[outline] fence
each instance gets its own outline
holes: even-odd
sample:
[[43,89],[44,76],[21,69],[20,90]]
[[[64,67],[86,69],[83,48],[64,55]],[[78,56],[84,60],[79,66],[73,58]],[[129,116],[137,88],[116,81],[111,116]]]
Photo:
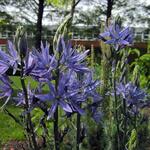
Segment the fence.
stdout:
[[[73,40],[80,41],[86,41],[84,42],[89,41],[87,42],[94,41],[92,42],[97,41],[98,37],[98,33],[97,35],[93,33],[89,34],[85,36],[75,33],[72,33],[71,39]],[[149,39],[150,41],[150,34],[140,33],[134,33],[134,43],[138,42],[141,43],[147,43],[148,41]],[[11,32],[4,32],[2,35],[0,32],[0,45],[1,47],[5,47],[8,39],[11,39],[15,36],[9,33]],[[43,34],[42,39],[44,39],[48,41],[52,41],[53,37],[54,36],[44,35]],[[34,34],[30,34],[26,36],[28,37],[26,38],[30,39],[34,39],[35,35]],[[34,43],[30,43],[31,45]],[[29,40],[32,41],[34,40]]]
[[[150,34],[140,33],[134,33],[134,42],[146,42],[150,40]],[[98,36],[96,36],[93,34],[85,36],[76,34],[77,33],[73,33],[72,35],[72,39],[83,39],[92,40],[96,40]]]

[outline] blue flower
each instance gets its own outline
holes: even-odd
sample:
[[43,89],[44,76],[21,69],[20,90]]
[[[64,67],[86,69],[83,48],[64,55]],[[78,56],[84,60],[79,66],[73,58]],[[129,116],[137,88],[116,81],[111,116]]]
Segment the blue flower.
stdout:
[[[101,102],[102,98],[97,92],[96,90],[97,86],[101,83],[99,81],[93,80],[92,75],[92,73],[90,72],[86,74],[79,75],[74,72],[75,73],[72,73],[70,77],[70,81],[68,82],[67,89],[68,93],[74,93],[69,96],[69,101],[71,104],[71,106],[74,114],[74,112],[81,114],[81,115],[85,114],[84,108],[85,109],[86,109],[88,104],[88,99],[92,99],[92,104],[96,104],[97,108],[98,107],[100,102]],[[82,109],[81,107],[82,104]],[[68,114],[69,116],[69,113]]]
[[9,68],[9,67],[13,68],[13,73],[14,75],[18,67],[18,64],[20,64],[20,58],[12,43],[13,42],[8,41],[8,54],[3,51],[0,49],[0,60],[1,58],[0,66],[1,72],[2,70],[1,74],[5,73]]
[[[70,43],[66,44],[63,38],[60,38],[57,46],[57,50],[54,56],[50,56],[48,47],[47,43],[45,47],[41,43],[41,53],[36,50],[32,52],[28,53],[28,54],[25,60],[25,67],[24,74],[33,76],[35,78],[40,82],[45,82],[45,84],[48,84],[49,88],[49,92],[44,94],[38,93],[34,94],[35,98],[39,99],[40,101],[45,103],[50,102],[51,106],[48,110],[48,118],[51,118],[55,112],[56,108],[59,106],[67,113],[71,114],[74,113],[84,114],[85,113],[84,108],[81,108],[81,104],[85,102],[85,106],[88,98],[92,98],[93,99],[93,103],[96,103],[101,101],[101,97],[99,95],[96,91],[96,87],[99,85],[99,81],[94,81],[90,69],[88,69],[85,63],[85,59],[88,53],[88,51],[86,51],[82,53],[77,52],[77,50],[72,48]],[[82,76],[83,74],[83,79],[79,79],[79,76]],[[59,57],[57,57],[57,56],[59,52]],[[22,97],[22,95],[19,96]],[[55,83],[57,82],[58,84]]]
[[46,44],[45,48],[41,42],[41,52],[40,52],[35,49],[31,52],[27,54],[25,62],[25,67],[24,74],[33,76],[33,77],[39,81],[44,82],[48,81],[53,79],[55,75],[55,70],[59,68],[59,70],[63,72],[69,69],[76,72],[80,73],[84,72],[88,72],[90,71],[87,67],[84,61],[88,53],[88,51],[86,51],[82,53],[78,53],[77,50],[71,48],[71,44],[70,43],[66,44],[63,38],[60,38],[57,48],[58,49],[57,51],[61,52],[60,56],[58,59],[56,55],[50,55],[48,45]]
[[42,81],[46,81],[52,77],[51,71],[56,68],[57,64],[57,62],[55,58],[55,56],[51,56],[49,53],[49,49],[47,44],[46,44],[45,48],[41,42],[41,52],[36,51],[38,50],[33,50],[32,54],[29,54],[28,58],[27,56],[25,67],[26,65],[25,74],[27,73],[32,76],[36,78],[37,80]]
[[66,44],[63,38],[60,38],[58,43],[59,47],[58,48],[62,49],[58,51],[62,52],[61,53],[61,56],[60,63],[70,69],[71,69],[76,72],[89,72],[89,70],[86,65],[84,61],[87,56],[87,55],[89,51],[90,50],[86,50],[86,51],[81,53],[77,52],[77,50],[72,48],[71,46],[72,46],[70,41]]
[[[77,92],[75,93],[80,93],[80,95],[82,98],[81,102],[82,101],[86,101],[85,100],[90,97],[93,98],[93,102],[97,102],[102,100],[102,97],[98,94],[96,90],[97,86],[101,85],[99,84],[101,83],[97,80],[93,80],[93,77],[92,72],[87,72],[89,73],[83,74],[81,78],[75,73],[71,75],[69,84],[68,90],[76,92],[75,91]],[[82,93],[82,97],[81,95]]]
[[95,103],[91,105],[89,105],[88,109],[90,110],[92,118],[93,118],[96,123],[99,123],[103,115],[101,111],[100,111],[98,106],[96,105],[100,105]]
[[24,65],[25,63],[24,70],[24,75],[28,75],[33,71],[31,70],[35,69],[36,65],[36,59],[34,59],[33,55],[32,57],[32,52],[27,52],[26,55]]
[[141,108],[145,107],[147,102],[146,99],[147,94],[142,90],[140,89],[136,86],[131,83],[124,84],[120,83],[117,87],[117,94],[121,95],[126,101],[128,108],[131,109],[132,112],[137,113],[139,112],[137,111]]
[[9,68],[9,64],[4,61],[0,60],[0,73],[1,75],[6,73],[6,72]]
[[58,105],[60,105],[60,106],[66,113],[71,114],[75,112],[76,112],[82,115],[85,113],[84,108],[81,108],[81,103],[85,103],[86,105],[86,102],[89,97],[94,98],[94,102],[100,101],[101,99],[101,98],[96,92],[96,88],[99,84],[96,80],[96,82],[91,79],[89,75],[88,79],[85,81],[81,81],[78,79],[78,75],[74,72],[73,71],[69,71],[65,73],[60,73],[57,90],[55,86],[55,85],[50,82],[48,83],[49,85],[49,89],[50,89],[49,93],[45,94],[35,94],[36,98],[40,99],[40,100],[45,102],[48,101],[51,103],[51,107],[49,111],[49,117],[50,119],[53,115]]
[[123,29],[117,24],[112,24],[114,25],[109,26],[104,33],[100,34],[99,37],[102,40],[107,44],[109,44],[113,45],[114,49],[117,51],[118,51],[126,46],[128,46],[132,44],[133,40],[133,34],[130,28],[128,27],[127,27]]
[[3,106],[1,107],[4,107],[8,102],[12,94],[13,90],[12,90],[9,78],[4,74],[2,75],[0,75],[0,98],[7,98]]
[[[17,93],[17,97],[15,97],[13,98],[17,104],[17,106],[22,105],[26,105],[25,99],[25,95],[22,89],[21,91]],[[30,87],[30,82],[27,87],[27,94],[28,98],[27,96],[28,100],[28,103],[29,107],[32,107],[35,96],[34,97],[35,93],[34,95],[35,91],[36,90],[32,90]]]
[[67,84],[70,77],[70,73],[66,74],[61,73],[59,78],[58,81],[59,79],[58,84],[59,82],[58,87],[57,89],[54,84],[50,82],[48,82],[49,88],[50,89],[49,93],[45,94],[37,94],[34,96],[42,101],[46,102],[47,101],[51,102],[51,108],[49,109],[49,113],[48,118],[51,118],[53,115],[58,105],[60,105],[61,108],[66,112],[72,112],[72,109],[68,101],[66,100],[72,95],[74,95],[74,93],[67,93],[66,90]]

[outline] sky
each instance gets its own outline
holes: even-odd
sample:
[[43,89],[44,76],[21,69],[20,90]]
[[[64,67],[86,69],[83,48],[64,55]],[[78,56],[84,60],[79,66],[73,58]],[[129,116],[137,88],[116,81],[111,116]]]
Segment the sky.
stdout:
[[[150,0],[140,0],[140,2],[148,4],[150,4]],[[133,1],[135,0],[131,0]]]

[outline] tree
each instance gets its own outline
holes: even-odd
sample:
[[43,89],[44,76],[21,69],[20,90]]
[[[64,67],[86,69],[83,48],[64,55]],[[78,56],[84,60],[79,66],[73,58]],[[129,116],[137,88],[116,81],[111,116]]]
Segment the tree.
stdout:
[[[140,12],[137,14],[136,20],[137,22],[147,25],[149,28],[150,26],[150,4],[142,3],[138,4],[138,7],[134,8],[138,11],[136,12]],[[142,12],[137,10],[140,10],[138,9],[142,10]]]
[[70,30],[72,23],[75,11],[75,8],[81,0],[72,0],[70,12],[66,15],[64,19],[57,29],[57,30],[54,37],[53,42],[53,50],[56,50],[57,41],[58,41],[60,35],[68,36],[68,31]]
[[0,21],[0,25],[6,25],[12,23],[14,19],[12,16],[5,12],[0,12],[0,17],[1,15]]
[[107,4],[106,17],[106,25],[109,26],[109,20],[111,19],[113,6],[114,2],[114,0],[107,0]]
[[93,9],[89,10],[88,8],[87,10],[86,12],[84,11],[79,12],[79,16],[77,18],[76,23],[82,23],[88,25],[98,25],[98,26],[100,25],[100,21],[102,20],[106,20],[107,23],[108,21],[112,15],[113,6],[114,2],[114,0],[107,0],[99,1],[101,0],[96,0],[94,1],[88,1],[86,2],[85,0],[85,5],[88,7],[89,4],[89,6],[93,5],[94,6]]
[[[81,8],[79,14],[76,18],[76,23],[82,23],[88,25],[94,25],[92,24],[98,25],[101,19],[102,20],[104,21],[111,17],[108,16],[111,16],[112,20],[118,16],[120,16],[123,23],[124,24],[132,25],[133,26],[137,26],[137,23],[139,26],[148,25],[150,24],[149,17],[150,11],[150,7],[148,3],[137,0],[135,4],[135,1],[127,0],[100,0],[86,1],[82,0],[84,1],[84,6],[85,4],[87,8],[90,7],[90,9],[88,9],[81,11]],[[91,7],[92,6],[94,7]],[[100,19],[97,19],[98,18]]]
[[[35,38],[35,47],[38,49],[40,49],[40,46],[42,38],[41,39],[42,35],[42,22],[44,9],[46,6],[47,5],[46,0],[29,0],[31,1],[25,0],[16,0],[18,1],[13,1],[9,3],[13,5],[16,7],[18,7],[23,14],[22,13],[22,17],[28,21],[28,22],[32,23],[32,19],[35,20],[36,27]],[[25,16],[26,12],[29,16],[32,16],[29,13],[33,13],[32,14],[33,17],[31,17],[31,22],[30,19],[27,19],[29,18]],[[35,16],[36,16],[36,20],[32,18],[34,17]]]
[[[17,11],[16,10],[14,14],[11,14],[11,16],[15,15],[15,18],[20,18],[19,20],[23,21],[22,24],[26,24],[26,23],[31,25],[35,25],[36,29],[35,34],[35,47],[38,49],[40,49],[40,45],[42,37],[42,24],[43,16],[45,9],[45,8],[50,9],[53,7],[51,3],[47,3],[47,1],[45,0],[13,0],[7,1],[9,0],[3,0],[0,2],[0,6],[3,8],[5,8],[7,6],[11,7],[12,5]],[[50,14],[50,11],[49,12]]]
[[144,1],[143,2],[139,0],[135,1],[125,0],[127,1],[123,0],[116,0],[118,1],[114,1],[114,9],[117,10],[116,13],[117,15],[118,13],[125,24],[132,25],[132,27],[137,26],[144,27],[142,26],[148,27],[150,25],[150,21],[148,20],[150,20],[149,16],[150,12],[150,5]]
[[[64,6],[68,6],[70,5],[72,1],[70,0],[34,0],[9,0],[11,1],[6,0],[2,0],[2,1],[0,4],[0,6],[6,7],[8,4],[8,6],[12,6],[18,10],[15,14],[15,16],[19,17],[22,22],[22,20],[26,21],[23,23],[27,23],[32,24],[36,26],[35,37],[35,47],[38,49],[40,49],[40,45],[42,37],[42,22],[44,15],[43,17],[44,12],[48,11],[48,15],[46,15],[46,17],[51,16],[52,12],[52,11],[56,14],[58,15],[60,11],[61,13]],[[63,14],[68,14],[68,11],[63,11]],[[62,16],[62,13],[61,14]]]

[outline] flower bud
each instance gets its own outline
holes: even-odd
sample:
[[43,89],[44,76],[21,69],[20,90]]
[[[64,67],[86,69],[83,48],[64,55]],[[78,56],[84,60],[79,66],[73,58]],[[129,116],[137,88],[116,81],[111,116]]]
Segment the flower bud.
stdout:
[[15,43],[16,49],[18,52],[21,58],[24,58],[26,55],[28,49],[27,38],[25,30],[23,27],[24,26],[19,26],[16,31],[15,38]]

